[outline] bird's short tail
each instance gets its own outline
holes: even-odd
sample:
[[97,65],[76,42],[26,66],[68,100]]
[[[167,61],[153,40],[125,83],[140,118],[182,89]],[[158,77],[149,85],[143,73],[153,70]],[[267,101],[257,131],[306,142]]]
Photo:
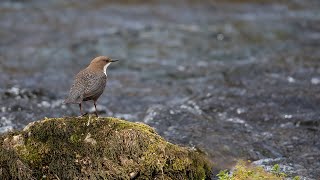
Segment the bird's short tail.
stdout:
[[64,104],[76,104],[76,102],[68,97],[68,98],[65,99],[63,103]]
[[69,101],[71,100],[67,98],[67,100],[66,98],[63,102],[63,104],[67,104],[72,103]]
[[71,98],[70,96],[68,97],[64,100],[63,104],[80,104],[82,102],[82,98],[81,97],[75,98],[77,99]]

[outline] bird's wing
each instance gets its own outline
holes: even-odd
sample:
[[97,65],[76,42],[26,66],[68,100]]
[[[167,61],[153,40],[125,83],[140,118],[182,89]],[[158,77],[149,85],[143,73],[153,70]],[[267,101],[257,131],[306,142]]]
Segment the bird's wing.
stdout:
[[91,73],[87,74],[89,75],[87,82],[87,85],[85,89],[84,95],[84,99],[87,98],[92,98],[94,99],[99,97],[103,92],[105,88],[106,82],[106,77],[104,73],[102,72],[94,72],[96,73]]
[[68,96],[66,100],[65,99],[65,103],[76,103],[78,104],[82,102],[85,90],[86,84],[86,80],[82,77],[84,77],[86,73],[84,69],[83,71],[81,71],[75,76],[74,81],[72,85]]

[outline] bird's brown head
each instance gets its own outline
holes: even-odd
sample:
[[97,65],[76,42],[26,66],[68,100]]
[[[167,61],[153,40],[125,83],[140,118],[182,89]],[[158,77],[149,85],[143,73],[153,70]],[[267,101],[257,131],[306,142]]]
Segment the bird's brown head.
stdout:
[[91,61],[91,62],[89,66],[89,68],[93,68],[97,69],[102,70],[105,72],[107,67],[109,66],[111,62],[115,62],[119,60],[112,59],[106,56],[100,56],[95,58]]

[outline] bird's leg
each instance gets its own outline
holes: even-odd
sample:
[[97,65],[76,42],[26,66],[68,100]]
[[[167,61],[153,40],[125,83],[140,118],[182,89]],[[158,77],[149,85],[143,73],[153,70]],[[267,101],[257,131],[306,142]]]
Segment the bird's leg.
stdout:
[[98,115],[96,105],[96,101],[94,101],[95,113],[96,117],[98,117]]
[[80,114],[82,114],[79,116],[83,116],[87,115],[87,113],[83,114],[82,112],[82,108],[81,107],[82,103],[80,103],[79,106],[80,110]]
[[80,102],[79,106],[80,110],[80,116],[83,116],[82,108],[82,104]]

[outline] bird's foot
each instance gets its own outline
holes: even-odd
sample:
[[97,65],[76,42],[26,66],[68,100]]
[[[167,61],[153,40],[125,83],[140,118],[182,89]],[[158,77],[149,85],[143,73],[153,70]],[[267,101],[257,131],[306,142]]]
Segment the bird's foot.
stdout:
[[[80,117],[92,116],[94,115],[89,113],[85,113],[79,116]],[[93,114],[98,118],[99,117],[97,113]]]
[[88,113],[83,113],[85,114],[80,115],[80,117],[83,117],[88,115]]

